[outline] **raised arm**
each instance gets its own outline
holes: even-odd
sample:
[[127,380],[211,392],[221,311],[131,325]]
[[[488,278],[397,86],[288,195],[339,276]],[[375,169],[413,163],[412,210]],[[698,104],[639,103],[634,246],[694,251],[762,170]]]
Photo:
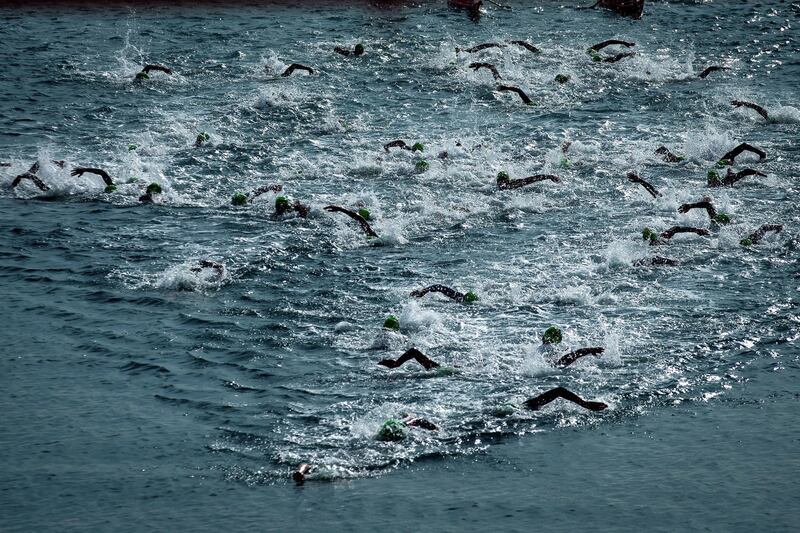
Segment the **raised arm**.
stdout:
[[631,182],[639,184],[649,193],[655,198],[661,196],[661,193],[656,190],[654,186],[633,172],[628,172],[627,177]]
[[762,107],[756,104],[749,102],[737,100],[733,100],[730,104],[737,108],[744,107],[752,109],[761,115],[764,119],[768,121],[769,117],[767,111]]
[[747,143],[742,143],[722,156],[721,161],[726,161],[728,165],[733,164],[736,157],[745,151],[748,151],[758,155],[760,160],[764,159],[766,157],[766,153],[762,150],[751,145]]
[[682,233],[694,233],[698,235],[705,236],[711,235],[707,229],[691,227],[683,226],[674,226],[660,234],[660,239],[668,240],[672,238],[675,234]]
[[86,172],[90,173],[95,174],[101,177],[106,185],[114,185],[113,181],[107,172],[101,169],[81,167],[76,167],[71,172],[71,176],[81,176]]
[[530,105],[533,103],[526,93],[520,89],[516,87],[505,85],[498,85],[497,88],[498,91],[508,91],[517,93],[522,100],[525,104]]
[[469,65],[469,67],[476,71],[481,68],[485,68],[491,71],[495,79],[501,79],[501,77],[497,70],[495,66],[489,63],[482,63],[474,62]]
[[457,51],[461,51],[471,53],[477,52],[485,49],[492,48],[502,48],[503,45],[496,43],[486,43],[477,45],[470,48],[461,50],[457,49]]
[[412,150],[403,140],[395,140],[390,142],[389,142],[384,145],[384,149],[386,152],[390,152],[390,148],[397,147],[406,150]]
[[755,175],[763,177],[766,177],[766,174],[760,172],[750,168],[747,168],[735,173],[728,169],[727,175],[722,182],[722,185],[730,186],[743,179],[746,177]]
[[751,245],[756,244],[761,241],[767,232],[773,232],[778,233],[783,230],[783,224],[763,224],[759,229],[754,232],[748,237],[740,241],[742,245],[747,246]]
[[588,348],[583,348],[569,353],[561,357],[555,364],[557,367],[565,367],[570,365],[580,358],[589,355],[598,355],[604,352],[604,348],[600,347],[592,347]]
[[608,46],[613,45],[621,45],[626,47],[630,47],[635,46],[635,42],[629,42],[615,39],[611,39],[596,44],[590,47],[591,50],[598,51]]
[[417,361],[426,370],[430,370],[439,367],[440,365],[426,356],[416,348],[411,348],[401,355],[397,360],[387,359],[382,360],[377,364],[391,368],[397,368],[401,366],[406,362],[413,359]]
[[435,284],[425,288],[416,290],[411,292],[410,295],[416,297],[421,297],[430,292],[437,292],[443,294],[449,298],[461,302],[465,299],[465,294],[459,292],[449,287],[438,284]]
[[172,70],[164,66],[156,64],[149,64],[144,66],[142,70],[145,74],[149,74],[152,70],[160,71],[170,75],[172,74]]
[[726,70],[731,70],[727,67],[719,66],[714,65],[716,66],[710,66],[703,70],[699,75],[700,78],[704,79],[712,72]]
[[520,46],[524,48],[533,53],[539,53],[542,51],[541,50],[526,41],[522,40],[513,40],[509,43],[514,44]]
[[17,176],[16,176],[9,187],[13,189],[18,186],[22,179],[28,179],[32,181],[40,190],[45,191],[50,190],[50,187],[46,184],[37,176],[29,171],[25,173]]
[[655,150],[655,153],[663,156],[662,159],[667,162],[681,162],[684,158],[676,155],[669,150],[666,146],[662,146]]
[[324,209],[330,212],[340,212],[347,215],[357,221],[360,225],[363,231],[370,237],[378,237],[378,234],[374,232],[374,231],[366,220],[362,216],[355,212],[351,210],[340,207],[341,206],[328,205]]
[[532,410],[537,410],[555,400],[561,398],[575,403],[589,410],[598,411],[606,409],[608,406],[604,403],[584,400],[574,393],[562,387],[557,387],[524,402],[526,408]]
[[623,52],[607,58],[602,59],[602,62],[613,63],[617,62],[625,58],[634,56],[636,52]]
[[700,202],[682,204],[677,210],[681,213],[687,213],[689,210],[698,208],[706,210],[711,220],[714,220],[716,216],[716,210],[711,202],[708,198],[703,198]]
[[250,196],[251,200],[267,192],[273,192],[277,193],[282,191],[282,184],[271,184],[269,185],[261,186],[253,191]]
[[291,75],[295,70],[303,70],[308,72],[309,74],[313,74],[314,70],[310,67],[301,64],[293,63],[281,74],[282,77],[286,77]]
[[552,181],[556,183],[560,182],[560,178],[558,176],[545,174],[535,175],[519,179],[511,180],[506,172],[499,172],[497,178],[497,187],[502,190],[520,188],[535,183],[548,180]]

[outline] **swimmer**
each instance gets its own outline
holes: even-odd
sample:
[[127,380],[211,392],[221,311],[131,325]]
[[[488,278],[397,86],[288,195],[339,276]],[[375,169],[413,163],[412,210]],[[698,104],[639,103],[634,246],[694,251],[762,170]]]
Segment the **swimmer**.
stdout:
[[729,166],[733,165],[735,158],[743,152],[748,151],[753,153],[759,156],[759,160],[763,160],[766,156],[766,152],[747,143],[742,143],[724,154],[718,162],[718,166]]
[[640,19],[642,15],[644,6],[644,0],[599,0],[591,6],[580,8],[578,9],[589,9],[597,7],[608,9],[615,12],[620,15]]
[[628,172],[627,177],[631,182],[639,184],[649,193],[655,198],[662,196],[660,192],[655,189],[650,183],[643,179],[633,172]]
[[202,132],[197,135],[196,140],[194,146],[197,147],[201,147],[203,143],[210,140],[210,135],[206,132]]
[[236,193],[233,195],[231,203],[234,205],[244,205],[247,203],[252,201],[259,196],[267,192],[273,192],[277,193],[283,190],[282,184],[271,184],[269,185],[261,186],[248,194],[240,193]]
[[364,217],[360,214],[354,211],[334,205],[327,205],[324,209],[330,212],[340,212],[345,214],[358,222],[365,234],[369,237],[378,237],[378,235],[371,227]]
[[200,260],[197,265],[189,269],[193,272],[200,272],[206,269],[213,269],[219,277],[222,277],[224,269],[224,265],[223,264],[208,260]]
[[633,266],[676,266],[680,263],[676,260],[661,256],[652,256],[654,257],[640,259],[633,262]]
[[727,70],[731,70],[730,69],[729,67],[718,66],[714,65],[715,66],[710,66],[705,69],[699,74],[699,78],[705,79],[711,72]]
[[36,174],[39,169],[39,163],[35,162],[26,172],[20,175],[16,176],[10,185],[10,188],[13,189],[18,186],[22,179],[28,179],[32,181],[40,190],[45,191],[50,190],[50,187],[41,180]]
[[514,44],[520,46],[524,48],[533,53],[539,53],[542,51],[526,41],[522,40],[513,40],[509,43]]
[[726,177],[721,179],[718,173],[714,168],[707,173],[707,183],[709,187],[731,186],[742,179],[746,177],[755,175],[763,177],[767,175],[751,168],[747,168],[735,173],[731,169],[727,169]]
[[338,53],[346,57],[351,55],[356,56],[360,56],[364,54],[365,49],[362,43],[357,44],[352,52],[349,50],[338,46],[334,48],[334,52]]
[[666,162],[679,162],[685,159],[684,157],[673,154],[666,146],[662,146],[655,150],[655,153],[663,156],[662,159]]
[[489,63],[472,62],[474,63],[469,64],[469,68],[472,68],[476,72],[481,68],[485,68],[491,71],[493,75],[494,79],[502,79],[495,66]]
[[424,151],[424,145],[419,142],[415,143],[410,147],[402,140],[395,140],[384,144],[384,151],[389,152],[391,148],[395,148],[395,147],[414,152],[415,151]]
[[739,242],[743,246],[750,246],[759,243],[763,239],[767,232],[771,232],[780,233],[783,229],[783,224],[764,224],[757,230]]
[[730,104],[737,108],[744,107],[752,109],[758,113],[767,121],[769,121],[769,117],[767,111],[762,107],[756,104],[744,101],[736,100],[732,100]]
[[140,72],[136,74],[135,79],[138,80],[144,80],[149,79],[149,73],[152,71],[160,71],[170,75],[172,74],[172,70],[164,66],[156,64],[147,64]]
[[686,213],[692,209],[705,209],[708,214],[711,221],[726,224],[730,222],[730,216],[724,213],[718,213],[712,203],[710,197],[703,197],[699,202],[682,204],[677,210],[681,213]]
[[497,90],[502,92],[506,92],[508,91],[517,93],[524,103],[528,105],[532,105],[533,103],[526,93],[519,88],[511,86],[505,85],[498,85]]
[[70,174],[72,176],[81,176],[86,172],[100,176],[104,182],[106,186],[106,191],[110,192],[116,189],[116,186],[113,181],[109,174],[105,171],[101,169],[95,168],[77,167],[72,170]]
[[503,48],[504,45],[496,43],[486,43],[477,45],[467,49],[462,49],[456,48],[456,52],[462,51],[468,53],[474,53],[485,49],[492,48]]
[[314,70],[310,67],[295,63],[293,63],[280,75],[283,77],[287,77],[291,75],[295,70],[302,70],[306,71],[310,74],[314,74]]
[[147,186],[145,194],[139,197],[139,202],[147,204],[154,203],[154,195],[163,193],[160,184],[153,182]]
[[710,234],[708,230],[701,228],[682,226],[674,226],[658,235],[648,228],[644,229],[642,234],[644,240],[649,240],[649,245],[661,245],[665,244],[675,235],[679,233],[694,233],[703,236],[709,236]]
[[497,186],[499,190],[516,189],[524,186],[542,181],[549,180],[555,183],[560,182],[560,177],[553,175],[535,175],[519,179],[511,180],[507,172],[502,171],[497,174]]
[[295,472],[292,473],[292,478],[295,482],[299,483],[303,483],[305,481],[305,477],[312,471],[312,466],[306,463],[302,463]]
[[570,365],[580,358],[590,355],[598,355],[604,353],[604,348],[600,347],[591,347],[587,348],[584,348],[573,351],[561,357],[555,362],[555,366],[563,368]]
[[431,370],[440,366],[439,364],[429,358],[417,349],[412,347],[401,355],[398,359],[394,360],[390,359],[383,359],[377,364],[392,369],[400,367],[406,362],[413,359],[417,362],[426,370]]
[[562,387],[557,387],[524,402],[524,406],[530,410],[538,410],[542,407],[559,398],[565,399],[575,403],[584,408],[594,411],[600,411],[605,409],[609,406],[603,402],[589,401],[584,400],[570,391]]
[[378,441],[397,441],[405,439],[407,432],[406,428],[411,427],[417,427],[431,431],[438,431],[438,427],[433,423],[426,419],[414,416],[413,414],[406,414],[402,420],[393,419],[389,419],[384,422],[379,429],[375,437]]
[[629,48],[635,46],[635,42],[631,42],[614,39],[610,39],[596,44],[587,49],[587,53],[591,56],[592,61],[613,63],[636,54],[633,52],[626,52],[620,53],[614,56],[605,57],[601,56],[598,52],[605,47],[613,45],[621,45]]
[[449,298],[460,303],[466,302],[469,303],[479,300],[476,292],[470,291],[465,294],[448,287],[439,284],[435,284],[425,288],[412,291],[410,295],[418,298],[423,296],[429,292],[437,292],[443,294]]
[[273,216],[276,217],[281,217],[291,210],[295,211],[297,215],[303,218],[307,217],[310,212],[310,207],[297,200],[292,204],[290,204],[288,199],[284,196],[278,196],[275,201],[275,210]]

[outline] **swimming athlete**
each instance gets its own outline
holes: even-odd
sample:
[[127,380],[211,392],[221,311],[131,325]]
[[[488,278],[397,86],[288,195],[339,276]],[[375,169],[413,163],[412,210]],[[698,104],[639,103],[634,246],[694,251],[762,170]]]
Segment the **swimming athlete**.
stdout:
[[425,288],[412,291],[409,295],[419,298],[430,292],[437,292],[443,294],[449,298],[461,303],[465,302],[470,303],[479,299],[477,295],[474,291],[469,291],[465,294],[457,291],[449,287],[437,284],[435,284]]
[[703,70],[699,76],[700,78],[704,79],[712,72],[726,70],[730,70],[730,68],[729,67],[719,66],[713,65],[715,66],[710,66]]
[[657,266],[661,265],[668,266],[676,266],[680,263],[676,260],[661,256],[654,256],[652,257],[639,259],[633,262],[633,266]]
[[522,100],[525,104],[530,105],[534,103],[532,101],[525,92],[520,89],[521,88],[505,85],[498,85],[496,90],[506,92],[508,91],[517,93]]
[[732,100],[730,104],[737,108],[744,107],[752,109],[761,115],[765,120],[769,121],[769,117],[767,111],[762,107],[756,104],[744,101],[736,100]]
[[685,159],[684,157],[676,155],[669,150],[666,146],[662,146],[655,150],[655,153],[663,156],[663,160],[667,162],[679,162]]
[[705,236],[711,235],[707,229],[683,226],[674,226],[658,235],[648,228],[645,228],[642,235],[644,240],[650,240],[649,245],[662,245],[667,243],[675,234],[682,233],[694,233],[698,235]]
[[707,173],[707,183],[709,187],[731,186],[742,179],[746,177],[755,175],[763,177],[767,175],[753,169],[747,168],[735,173],[728,167],[726,175],[724,178],[720,178],[717,170],[713,169]]
[[310,211],[310,207],[297,200],[292,204],[290,204],[288,199],[284,196],[278,196],[275,201],[275,206],[274,217],[280,217],[292,210],[294,210],[298,216],[306,218]]
[[154,202],[154,195],[163,193],[160,184],[153,182],[148,185],[144,194],[139,197],[139,202],[149,204]]
[[378,237],[378,235],[371,227],[365,218],[360,214],[354,211],[334,205],[327,205],[324,209],[330,212],[342,212],[358,222],[365,233],[368,237]]
[[337,46],[334,49],[335,52],[347,57],[348,56],[352,55],[356,56],[360,56],[364,54],[365,49],[362,43],[357,44],[352,52],[350,50]]
[[492,48],[503,48],[504,45],[496,43],[486,43],[477,45],[467,49],[456,48],[456,52],[462,51],[468,53],[472,53],[480,51],[485,49]]
[[310,67],[295,63],[292,63],[281,75],[282,77],[286,77],[291,75],[295,70],[302,70],[306,71],[310,74],[314,74],[314,70]]
[[481,68],[485,68],[491,71],[495,79],[502,79],[496,68],[493,64],[487,63],[474,62],[469,64],[469,68],[471,68],[477,72]]
[[756,244],[761,241],[767,232],[773,232],[778,233],[783,230],[783,224],[764,224],[757,230],[748,236],[740,241],[740,244],[744,246],[748,246]]
[[718,162],[718,165],[723,166],[729,166],[733,165],[735,158],[742,153],[746,151],[749,151],[759,156],[759,160],[763,160],[766,156],[766,152],[747,143],[742,143],[724,154]]
[[631,182],[639,184],[649,193],[655,198],[660,197],[661,193],[654,188],[650,183],[643,179],[633,172],[628,172],[627,177]]
[[627,16],[637,19],[641,18],[644,6],[644,0],[599,0],[591,6],[577,8],[580,9],[589,9],[599,7],[611,10],[623,16]]
[[635,52],[626,52],[620,53],[614,56],[604,57],[597,53],[602,49],[611,45],[621,45],[629,48],[635,46],[635,42],[629,42],[615,39],[611,39],[596,44],[587,49],[587,53],[591,56],[592,60],[596,62],[604,62],[613,63],[627,57],[635,55]]
[[31,166],[29,170],[22,174],[15,177],[10,186],[11,189],[15,188],[18,186],[22,179],[28,179],[32,181],[40,190],[45,191],[51,190],[50,187],[41,180],[36,174],[39,169],[39,165],[38,161]]
[[205,142],[210,140],[210,135],[206,132],[202,132],[197,135],[196,140],[194,146],[196,147],[200,147]]
[[247,203],[252,201],[259,196],[267,192],[281,192],[283,188],[281,184],[272,184],[268,185],[262,186],[247,194],[237,192],[233,195],[231,203],[234,205],[244,205]]
[[424,151],[424,145],[418,142],[413,144],[410,148],[403,140],[395,140],[384,144],[384,151],[389,152],[391,148],[395,147],[410,151]]
[[559,398],[565,399],[575,403],[587,409],[594,411],[600,411],[605,409],[609,406],[603,402],[589,401],[584,400],[572,392],[562,387],[557,387],[524,402],[524,406],[530,410],[538,410],[542,407]]
[[699,202],[682,204],[677,210],[681,213],[686,213],[692,209],[705,209],[708,214],[711,221],[726,224],[730,222],[730,217],[724,213],[718,213],[712,203],[710,197],[703,197]]
[[573,351],[561,357],[555,362],[555,366],[560,367],[566,367],[570,365],[580,358],[590,355],[598,355],[604,353],[604,348],[600,347],[590,347],[588,348],[584,348]]
[[412,359],[416,361],[426,370],[430,370],[439,367],[440,365],[429,358],[416,348],[412,347],[401,355],[398,359],[394,360],[390,359],[383,359],[378,364],[392,369],[400,367],[406,362]]
[[156,64],[147,64],[140,72],[136,74],[135,79],[138,80],[149,79],[149,73],[154,70],[163,72],[169,75],[172,75],[172,70],[164,66]]
[[200,272],[205,269],[212,269],[216,272],[218,276],[222,277],[224,269],[224,265],[223,264],[208,260],[200,260],[197,265],[189,269],[193,272]]
[[556,183],[560,182],[560,177],[553,175],[535,175],[524,178],[511,180],[507,172],[502,171],[497,174],[497,187],[502,190],[511,189],[516,189],[524,186],[542,181],[549,180]]

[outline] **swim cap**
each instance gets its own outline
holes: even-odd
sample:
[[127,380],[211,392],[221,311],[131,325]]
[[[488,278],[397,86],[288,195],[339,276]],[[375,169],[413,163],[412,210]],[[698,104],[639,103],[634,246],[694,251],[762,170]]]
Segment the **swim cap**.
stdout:
[[542,342],[546,344],[559,344],[562,340],[562,333],[560,329],[556,326],[549,326],[545,331],[542,338]]
[[466,293],[464,297],[464,301],[468,303],[471,303],[478,300],[479,299],[476,293],[472,291],[470,291]]
[[131,151],[136,150],[137,146],[134,144],[129,144],[128,146],[128,150]]
[[720,159],[716,164],[717,167],[720,168],[724,168],[725,166],[729,166],[731,165],[731,161],[727,159]]
[[740,240],[740,244],[743,246],[749,246],[753,244],[753,240],[748,237]]
[[423,161],[418,161],[415,165],[415,169],[419,172],[423,172],[427,170],[429,167],[429,165],[427,161],[421,160]]
[[731,222],[730,216],[724,213],[718,213],[714,218],[715,221],[721,224],[727,224]]
[[595,50],[591,48],[590,47],[587,51],[587,52],[591,57],[592,61],[597,62],[603,61],[602,60],[602,58],[599,53]]
[[160,184],[153,182],[147,186],[146,193],[149,194],[153,194],[162,193],[162,189],[160,185]]
[[384,322],[383,326],[385,329],[400,330],[400,323],[398,319],[393,315],[389,315]]
[[143,72],[139,72],[138,74],[137,72],[135,79],[140,80],[145,80],[149,79],[149,75],[147,73]]
[[359,208],[357,212],[360,216],[366,220],[370,220],[371,219],[371,215],[369,210],[365,208]]
[[403,439],[406,437],[407,429],[403,423],[394,419],[387,419],[382,425],[378,431],[375,439],[382,441],[398,441]]
[[356,45],[354,51],[355,55],[361,55],[363,54],[365,50],[363,44],[360,43]]
[[646,240],[654,241],[657,239],[657,235],[649,228],[644,228],[642,235],[643,239]]
[[116,185],[112,184],[110,184],[106,186],[104,190],[105,193],[111,193],[117,190],[117,189]]
[[198,143],[199,142],[208,141],[210,138],[209,134],[205,132],[200,132],[202,133],[198,134],[196,139]]
[[567,82],[570,78],[570,76],[561,74],[559,74],[555,76],[555,81],[562,84]]
[[418,142],[417,142],[413,144],[411,150],[413,151],[411,152],[418,151],[424,151],[424,146],[422,143]]
[[275,200],[275,209],[278,210],[282,209],[286,209],[289,207],[289,203],[288,199],[284,196],[278,196]]
[[503,171],[502,171],[497,174],[497,179],[500,180],[507,180],[509,179],[509,175],[507,172]]
[[562,168],[569,168],[570,164],[571,164],[569,159],[565,157],[563,157],[560,159],[559,166]]
[[718,172],[715,170],[709,170],[707,173],[707,182],[709,186],[716,186],[722,184]]
[[236,192],[232,197],[231,204],[237,206],[246,205],[247,201],[247,197],[244,193]]

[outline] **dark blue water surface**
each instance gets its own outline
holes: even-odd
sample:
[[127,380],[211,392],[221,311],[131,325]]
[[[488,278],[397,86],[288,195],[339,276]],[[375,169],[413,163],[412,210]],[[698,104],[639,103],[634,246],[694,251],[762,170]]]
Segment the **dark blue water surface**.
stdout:
[[[1,7],[0,162],[0,274],[3,296],[0,530],[13,531],[285,530],[297,527],[337,530],[710,530],[715,531],[796,530],[800,523],[798,256],[800,149],[798,6],[787,2],[651,2],[640,22],[548,2],[511,2],[513,12],[487,5],[478,23],[441,1],[416,4],[291,6]],[[744,141],[766,150],[766,160],[743,154],[735,163],[765,172],[729,188],[706,188],[706,173],[727,150]],[[231,205],[232,194],[280,182],[287,197],[311,205],[309,218],[272,216],[276,193],[266,193],[244,208]],[[559,384],[610,407],[599,414],[560,400],[535,413],[510,407]],[[433,420],[440,431],[412,430],[402,443],[374,439],[381,422],[406,412]],[[633,40],[637,55],[613,64],[592,62],[585,49],[609,37]],[[430,374],[411,364],[392,372],[375,363],[415,345],[445,367]],[[432,282],[478,292],[479,302],[461,306],[433,293],[418,301],[408,293]],[[680,235],[656,250],[641,239],[645,226],[660,231],[674,225],[706,227],[710,236]],[[367,239],[352,220],[323,210],[329,203],[370,209],[378,239]],[[494,179],[501,170],[515,177],[552,172],[562,181],[498,192]],[[495,64],[505,83],[523,88],[537,105],[525,106],[514,93],[499,92],[489,71],[468,69],[473,60]],[[719,227],[702,210],[679,214],[678,206],[707,195],[733,222]],[[606,352],[558,370],[553,356],[583,346],[603,346]],[[525,38],[543,51],[540,55],[512,45],[469,54],[455,48]],[[784,231],[748,248],[738,242],[764,223],[783,223]],[[49,191],[42,193],[28,179],[15,189],[7,187],[37,159]],[[554,323],[564,330],[564,346],[550,353],[540,348],[541,331]],[[69,176],[74,166],[103,167],[119,186],[108,195],[99,176]],[[383,151],[382,144],[397,138],[424,143],[424,152]],[[164,63],[175,71],[132,82],[145,63]],[[662,191],[656,199],[624,177],[635,170]],[[288,479],[301,461],[317,466],[303,486]],[[734,98],[763,104],[771,118],[729,105]],[[678,267],[636,265],[656,253],[679,261]],[[151,206],[137,200],[151,181],[164,189]],[[653,152],[663,144],[686,159],[668,164]],[[365,44],[365,56],[344,58],[331,50]],[[222,273],[192,270],[204,258],[225,265]],[[704,80],[696,76],[711,63],[731,67]],[[399,333],[380,328],[389,313],[400,318]],[[316,70],[279,76],[294,61]],[[201,131],[211,136],[202,147],[193,146]]]

